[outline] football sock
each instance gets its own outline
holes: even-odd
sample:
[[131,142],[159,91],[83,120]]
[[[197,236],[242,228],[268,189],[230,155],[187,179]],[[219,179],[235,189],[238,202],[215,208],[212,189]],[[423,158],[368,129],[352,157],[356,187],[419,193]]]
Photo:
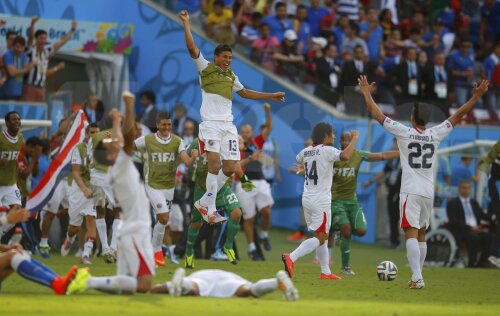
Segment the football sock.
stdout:
[[116,217],[113,221],[112,228],[112,235],[110,247],[114,250],[117,250],[117,241],[118,233],[117,235],[119,224],[120,226],[121,220],[117,218]]
[[263,239],[268,238],[268,231],[260,231],[259,236],[262,240]]
[[329,267],[329,258],[328,253],[327,242],[322,243],[324,244],[316,248],[316,256],[317,254],[319,265],[320,263],[321,272],[327,275],[331,275],[331,271]]
[[419,242],[420,258],[420,268],[421,272],[423,271],[423,267],[425,260],[427,252],[427,246],[426,242]]
[[193,225],[189,225],[188,230],[187,242],[186,249],[186,254],[187,256],[191,256],[193,255],[193,251],[194,245],[198,236],[199,232],[200,231],[195,229],[191,226]]
[[343,238],[342,237],[340,244],[341,253],[342,261],[342,267],[348,267],[350,263],[351,243],[351,239]]
[[[184,278],[182,284],[182,295],[187,296],[185,295],[189,295],[192,290],[193,282],[187,278]],[[169,290],[169,294],[171,291],[171,287],[172,283],[171,281],[167,281],[166,283],[167,289]]]
[[161,251],[161,247],[163,240],[165,232],[165,229],[166,225],[162,224],[158,221],[157,221],[153,229],[152,244],[154,252],[156,252]]
[[422,277],[420,266],[420,252],[418,243],[417,239],[413,238],[406,239],[407,256],[410,267],[412,271],[412,281],[417,281],[423,278]]
[[200,204],[205,205],[210,205],[215,204],[215,202],[217,194],[217,181],[218,175],[208,172],[206,180],[206,188],[207,190],[200,200]]
[[260,297],[267,294],[272,292],[277,289],[278,285],[278,282],[276,278],[272,278],[274,279],[264,279],[260,280],[255,283],[252,284],[250,288],[251,293],[256,297]]
[[31,259],[30,256],[24,253],[16,253],[12,258],[11,263],[11,267],[21,276],[29,280],[48,287],[52,287],[51,286],[58,275],[46,266],[36,261]]
[[107,231],[106,222],[104,218],[99,218],[97,219],[96,220],[96,227],[101,243],[103,251],[104,251],[110,248],[109,247],[107,235]]
[[66,237],[72,244],[75,240],[77,235],[76,234],[72,236],[71,237],[67,231],[67,235]]
[[217,192],[223,187],[229,178],[229,177],[225,175],[221,167],[217,176]]
[[304,256],[305,256],[313,251],[320,245],[320,241],[315,237],[314,237],[304,240],[290,255],[290,257],[293,262]]
[[251,252],[256,250],[256,246],[254,242],[250,242],[252,243],[248,244],[248,252]]
[[233,247],[233,243],[236,236],[240,229],[240,225],[238,221],[236,221],[231,218],[230,217],[228,223],[227,227],[226,242],[225,240],[224,248],[228,249],[232,249]]
[[114,294],[129,293],[135,293],[137,288],[137,278],[133,277],[121,275],[122,276],[104,277],[92,277],[87,280],[87,289],[94,289],[102,292]]
[[40,245],[44,245],[42,246],[48,245],[48,238],[41,238],[40,243]]
[[329,258],[333,258],[333,247],[328,247],[327,245],[328,249],[328,254]]
[[84,245],[84,249],[82,253],[82,257],[90,257],[90,254],[93,248],[94,242],[94,238],[88,238],[85,244]]

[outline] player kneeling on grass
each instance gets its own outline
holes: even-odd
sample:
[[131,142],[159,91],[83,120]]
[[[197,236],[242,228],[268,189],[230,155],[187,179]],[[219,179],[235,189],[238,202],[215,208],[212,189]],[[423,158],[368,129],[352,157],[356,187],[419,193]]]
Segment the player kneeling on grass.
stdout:
[[332,147],[335,137],[333,127],[327,123],[319,123],[314,128],[312,134],[313,145],[302,150],[296,157],[297,162],[304,165],[304,191],[302,197],[302,203],[304,210],[304,214],[308,229],[314,231],[314,237],[305,240],[290,254],[285,253],[281,256],[286,270],[291,278],[293,274],[294,262],[315,250],[318,258],[321,269],[320,279],[341,279],[332,273],[329,267],[329,255],[326,241],[328,238],[331,222],[331,192],[333,173],[333,162],[340,160],[345,161],[349,160],[352,154],[359,136],[359,132],[355,131],[351,131],[352,139],[348,146],[342,151]]
[[284,270],[280,271],[276,274],[276,278],[268,279],[263,279],[253,283],[234,273],[221,270],[202,270],[195,272],[186,277],[184,268],[178,268],[175,273],[171,282],[157,285],[151,290],[152,293],[165,294],[169,294],[174,297],[185,296],[195,296],[225,298],[238,297],[260,297],[275,291],[280,290],[288,301],[294,301],[298,300],[298,290],[294,287],[293,283]]
[[[21,276],[29,280],[51,288],[56,294],[61,295],[65,294],[69,283],[72,281],[77,271],[77,266],[73,266],[65,276],[60,276],[48,267],[37,261],[31,258],[29,254],[25,252],[20,244],[16,244],[6,245],[0,244],[0,283],[8,277],[11,273],[16,272]],[[13,209],[8,214],[0,218],[0,226],[4,226],[10,224],[14,224],[18,222],[25,221],[29,218],[29,211],[25,209]]]
[[144,187],[140,180],[139,172],[134,165],[132,156],[134,149],[135,124],[133,109],[135,99],[131,93],[125,92],[123,97],[126,109],[123,130],[123,134],[121,128],[121,116],[118,110],[114,109],[109,114],[113,122],[112,139],[106,138],[97,144],[94,153],[94,157],[99,163],[111,166],[110,175],[113,190],[122,210],[121,217],[122,221],[116,232],[118,238],[117,275],[110,277],[91,277],[87,268],[79,269],[75,278],[68,288],[68,294],[82,293],[88,289],[92,289],[115,294],[142,292],[149,292],[154,274],[154,257],[151,239],[151,221],[149,209],[149,204]]

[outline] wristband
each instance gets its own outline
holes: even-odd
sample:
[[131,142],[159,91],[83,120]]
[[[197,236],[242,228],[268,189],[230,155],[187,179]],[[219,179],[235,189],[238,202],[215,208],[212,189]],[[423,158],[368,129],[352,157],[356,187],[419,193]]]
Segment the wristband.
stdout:
[[245,173],[242,177],[240,177],[241,184],[242,183],[246,183],[250,181]]
[[8,222],[7,215],[4,215],[0,217],[0,226],[3,226],[8,224]]

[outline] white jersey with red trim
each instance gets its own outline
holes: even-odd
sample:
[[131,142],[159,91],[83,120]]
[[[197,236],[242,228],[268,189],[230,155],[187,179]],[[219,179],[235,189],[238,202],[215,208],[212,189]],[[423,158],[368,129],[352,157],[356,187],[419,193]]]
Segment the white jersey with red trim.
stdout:
[[402,179],[400,192],[418,195],[432,199],[434,196],[434,169],[437,149],[441,141],[453,130],[453,126],[450,121],[446,120],[440,124],[431,128],[421,130],[403,125],[386,117],[382,126],[397,138],[397,143],[399,148],[402,171]]
[[302,199],[312,200],[319,205],[323,206],[331,203],[331,192],[333,173],[333,162],[340,160],[341,151],[333,147],[329,146],[318,145],[316,146],[310,146],[304,149],[297,155],[296,160],[299,163],[303,163],[305,175],[304,188]]

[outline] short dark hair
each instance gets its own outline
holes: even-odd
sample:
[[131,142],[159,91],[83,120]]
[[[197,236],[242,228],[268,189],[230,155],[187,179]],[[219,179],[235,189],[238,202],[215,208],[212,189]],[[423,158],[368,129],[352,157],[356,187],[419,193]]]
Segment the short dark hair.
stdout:
[[324,122],[319,122],[313,129],[311,137],[314,145],[322,144],[324,140],[329,134],[333,133],[333,128],[331,124]]
[[8,31],[7,31],[6,35],[6,39],[7,39],[12,35],[16,35],[17,37],[17,33],[15,31],[11,30],[10,30]]
[[270,28],[270,26],[266,23],[262,23],[260,26],[261,31],[264,27],[266,27]]
[[95,122],[91,123],[87,126],[86,131],[87,135],[89,132],[91,127],[92,128],[97,128],[99,127],[97,123],[98,122]]
[[42,152],[43,154],[47,154],[47,156],[50,152],[51,147],[50,146],[50,140],[48,139],[43,139],[41,140]]
[[357,35],[359,31],[359,25],[354,21],[350,20],[349,23],[349,27],[354,30]]
[[258,13],[257,11],[253,13],[251,19],[253,21],[259,20],[263,18],[263,16],[259,11]]
[[281,7],[286,7],[286,4],[282,2],[277,2],[275,5],[275,11],[276,11]]
[[414,47],[409,46],[411,47],[406,47],[404,50],[404,56],[407,57],[410,51],[415,50],[416,53],[417,49]]
[[33,147],[38,146],[42,146],[42,142],[41,142],[40,138],[36,137],[37,136],[32,136],[27,139],[25,143],[27,147],[28,146]]
[[162,121],[163,120],[167,120],[171,119],[170,113],[166,111],[159,111],[156,116],[156,123],[158,123]]
[[307,7],[303,4],[299,4],[296,9],[296,12],[301,9],[306,9],[307,11]]
[[36,37],[34,38],[38,38],[38,37],[43,35],[47,35],[47,32],[44,30],[40,29],[36,31],[34,36]]
[[364,49],[362,45],[358,44],[354,47],[353,52],[358,49],[359,49],[363,50],[363,54],[364,53]]
[[222,0],[215,0],[213,4],[213,6],[219,6],[224,7],[224,1]]
[[429,106],[426,104],[415,102],[413,106],[412,113],[415,123],[421,126],[425,126],[428,122],[431,114],[431,110]]
[[6,123],[10,120],[10,116],[14,114],[17,114],[19,116],[21,115],[16,111],[10,111],[6,113],[4,117],[5,123]]
[[215,48],[214,55],[218,56],[223,52],[227,51],[232,53],[232,50],[230,46],[226,44],[220,44]]
[[150,90],[145,90],[140,93],[140,96],[141,98],[144,97],[153,103],[153,104],[156,103],[156,97],[154,92]]
[[25,46],[26,45],[26,41],[24,37],[20,36],[15,36],[17,37],[13,40],[13,44],[11,45],[15,46],[17,44],[21,44],[19,45]]
[[106,150],[104,146],[103,140],[100,140],[97,144],[94,150],[93,155],[93,159],[98,163],[104,165],[108,165],[108,166],[112,164],[107,158],[107,154]]

